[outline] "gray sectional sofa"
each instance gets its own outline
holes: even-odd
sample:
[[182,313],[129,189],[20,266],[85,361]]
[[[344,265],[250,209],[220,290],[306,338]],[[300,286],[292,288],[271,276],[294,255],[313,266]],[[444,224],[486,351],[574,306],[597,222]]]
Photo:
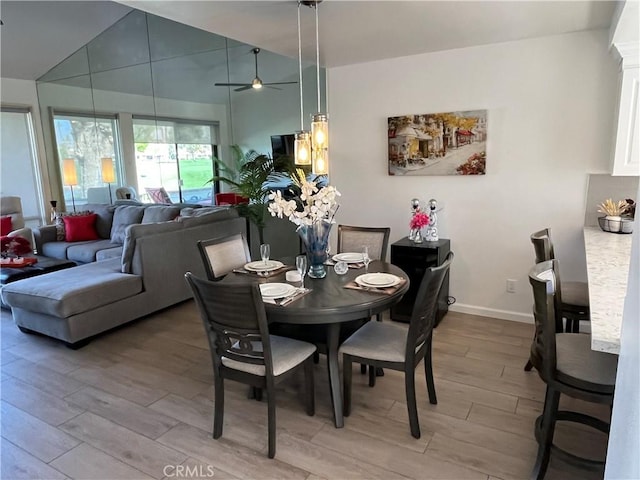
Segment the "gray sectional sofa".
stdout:
[[[104,207],[104,212],[98,215],[102,222],[96,227],[101,238],[108,233],[109,237],[87,242],[55,242],[51,228],[45,227],[36,233],[36,244],[41,254],[58,258],[67,258],[82,264],[76,267],[10,283],[2,289],[2,299],[12,310],[14,320],[23,332],[35,331],[62,340],[73,348],[81,346],[94,335],[190,298],[191,294],[183,276],[188,270],[204,277],[205,273],[197,247],[198,240],[246,232],[245,219],[238,216],[234,209],[219,208],[183,209],[177,219],[166,221],[154,221],[177,212],[160,211],[171,207],[147,206],[142,213],[131,210],[123,212],[119,210],[130,206]],[[124,217],[140,219],[137,223],[125,224]],[[92,206],[95,213],[102,210]]]

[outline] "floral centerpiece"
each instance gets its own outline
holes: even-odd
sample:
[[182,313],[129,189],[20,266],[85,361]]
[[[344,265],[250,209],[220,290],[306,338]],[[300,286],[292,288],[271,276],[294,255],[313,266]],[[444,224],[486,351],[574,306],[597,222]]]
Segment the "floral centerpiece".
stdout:
[[327,258],[327,249],[329,234],[338,207],[337,198],[341,195],[334,186],[329,185],[318,188],[318,182],[308,180],[303,170],[297,169],[295,175],[291,177],[293,185],[284,192],[280,191],[271,191],[269,197],[268,211],[274,216],[281,218],[287,217],[291,222],[298,226],[297,232],[305,244],[310,267],[309,276],[313,278],[322,278],[327,275],[324,263]]
[[413,215],[410,221],[410,228],[412,231],[412,235],[409,237],[412,238],[415,243],[422,243],[422,236],[421,229],[428,226],[430,222],[430,218],[429,215],[421,211],[416,211]]
[[20,257],[27,254],[31,253],[32,250],[30,242],[26,239],[22,237],[18,236],[12,237],[6,236],[2,236],[0,240],[0,247],[1,255],[4,259],[10,256]]

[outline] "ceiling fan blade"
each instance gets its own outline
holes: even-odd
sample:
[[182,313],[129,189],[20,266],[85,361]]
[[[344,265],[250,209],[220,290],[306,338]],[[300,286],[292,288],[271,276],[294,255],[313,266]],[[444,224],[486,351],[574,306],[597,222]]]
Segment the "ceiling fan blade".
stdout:
[[295,84],[299,83],[296,81],[292,81],[288,82],[279,82],[263,83],[264,86],[277,85]]
[[280,88],[268,85],[264,85],[265,87],[266,88],[278,90],[283,90]]
[[247,90],[252,89],[252,85],[245,85],[239,88],[234,89],[234,91],[238,92],[242,91],[246,91]]
[[238,87],[243,86],[251,86],[251,84],[243,83],[215,83],[214,86],[234,86]]

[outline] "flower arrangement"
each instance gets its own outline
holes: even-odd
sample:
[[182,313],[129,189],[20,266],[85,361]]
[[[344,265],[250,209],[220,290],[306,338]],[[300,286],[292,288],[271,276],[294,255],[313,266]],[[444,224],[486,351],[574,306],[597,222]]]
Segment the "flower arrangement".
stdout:
[[30,242],[26,239],[22,237],[16,236],[15,237],[3,236],[0,240],[0,249],[2,256],[6,258],[9,255],[14,255],[19,257],[23,255],[28,254],[32,251]]
[[430,220],[429,215],[423,212],[417,211],[412,217],[410,221],[410,228],[415,230],[416,229],[421,229],[429,225]]
[[293,197],[288,199],[284,197],[281,191],[271,191],[268,197],[270,201],[268,209],[272,216],[287,217],[290,221],[299,226],[305,225],[310,226],[321,221],[333,223],[333,219],[338,208],[337,198],[341,195],[335,187],[328,185],[318,189],[316,181],[307,180],[306,175],[302,169],[297,169],[295,174],[292,178],[294,188],[290,188],[287,192],[293,192]]

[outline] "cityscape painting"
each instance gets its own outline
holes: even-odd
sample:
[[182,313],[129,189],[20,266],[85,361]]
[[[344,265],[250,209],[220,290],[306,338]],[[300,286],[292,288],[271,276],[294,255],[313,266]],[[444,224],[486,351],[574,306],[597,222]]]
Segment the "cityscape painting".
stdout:
[[455,112],[409,115],[388,118],[388,161],[389,175],[485,175],[486,168],[487,109]]

